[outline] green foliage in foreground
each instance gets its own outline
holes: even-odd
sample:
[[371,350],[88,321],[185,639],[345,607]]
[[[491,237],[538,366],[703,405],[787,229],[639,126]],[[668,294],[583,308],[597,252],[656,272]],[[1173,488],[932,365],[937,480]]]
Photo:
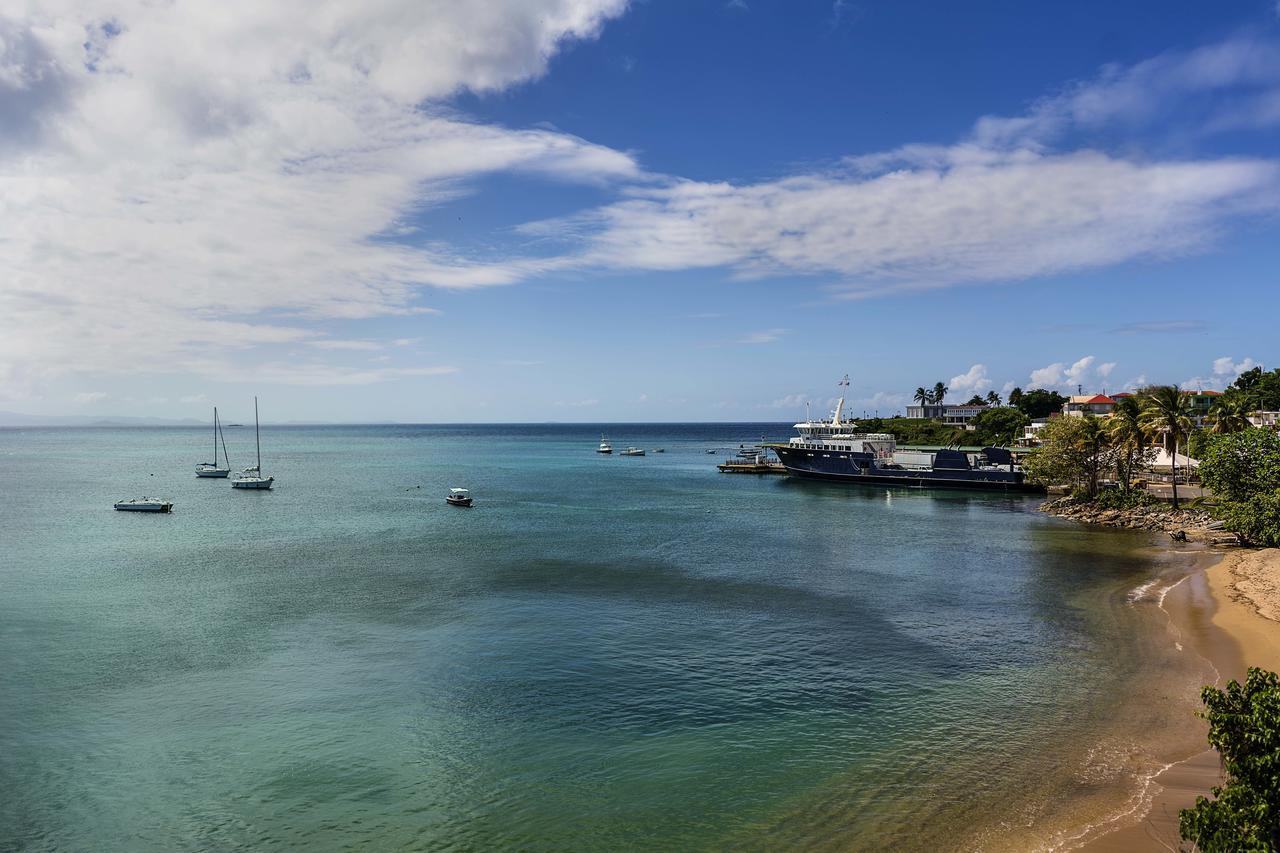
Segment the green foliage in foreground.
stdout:
[[1206,709],[1203,715],[1210,725],[1209,742],[1221,755],[1227,783],[1212,790],[1213,799],[1199,797],[1194,808],[1181,810],[1179,823],[1181,837],[1207,853],[1222,851],[1280,851],[1280,679],[1277,674],[1250,667],[1244,686],[1233,680],[1222,690],[1205,686],[1201,695]]
[[1268,429],[1252,428],[1237,433],[1214,436],[1209,443],[1201,460],[1199,471],[1202,483],[1218,497],[1219,504],[1214,511],[1230,530],[1240,535],[1245,542],[1258,545],[1280,546],[1280,435]]

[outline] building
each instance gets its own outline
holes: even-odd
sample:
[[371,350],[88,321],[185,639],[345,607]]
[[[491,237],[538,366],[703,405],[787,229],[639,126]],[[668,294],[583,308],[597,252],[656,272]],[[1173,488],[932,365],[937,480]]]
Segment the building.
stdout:
[[1248,416],[1249,422],[1256,427],[1268,427],[1274,429],[1280,430],[1280,411],[1256,411]]
[[1115,408],[1116,402],[1114,398],[1101,394],[1094,395],[1072,395],[1063,406],[1063,412],[1064,416],[1081,417],[1087,414],[1100,417],[1109,416]]
[[1049,423],[1051,422],[1051,418],[1036,418],[1023,428],[1023,434],[1015,442],[1016,446],[1029,448],[1038,447],[1042,444],[1039,437],[1040,431]]
[[938,420],[948,425],[964,427],[968,428],[969,422],[991,407],[984,404],[930,404],[907,406],[906,418],[915,419],[925,419]]
[[1222,395],[1222,392],[1212,390],[1206,391],[1199,390],[1194,392],[1187,392],[1190,399],[1192,411],[1191,417],[1197,427],[1204,426],[1209,415],[1211,408]]

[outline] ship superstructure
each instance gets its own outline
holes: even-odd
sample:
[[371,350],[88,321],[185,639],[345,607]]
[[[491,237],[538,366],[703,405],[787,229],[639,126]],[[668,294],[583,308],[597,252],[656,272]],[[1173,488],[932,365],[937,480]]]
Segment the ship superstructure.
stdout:
[[[830,419],[808,419],[794,425],[798,434],[786,443],[770,445],[789,473],[799,476],[846,482],[908,486],[1023,491],[1037,491],[1038,487],[1027,484],[1024,473],[1014,462],[1011,452],[1007,448],[986,447],[977,452],[954,448],[899,450],[892,434],[854,432],[854,425],[842,421],[844,398],[842,393]],[[848,387],[848,376],[839,384]]]

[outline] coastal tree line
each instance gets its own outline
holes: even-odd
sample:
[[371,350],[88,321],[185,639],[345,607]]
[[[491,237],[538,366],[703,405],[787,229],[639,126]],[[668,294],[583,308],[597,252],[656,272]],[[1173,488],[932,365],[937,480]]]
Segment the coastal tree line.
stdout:
[[[1280,432],[1252,425],[1237,396],[1225,394],[1211,409],[1203,431],[1194,426],[1189,395],[1173,386],[1156,386],[1119,400],[1109,418],[1088,416],[1054,419],[1040,431],[1041,447],[1023,462],[1029,478],[1044,485],[1067,485],[1079,499],[1117,506],[1155,500],[1138,486],[1142,473],[1150,467],[1160,446],[1169,452],[1174,508],[1178,508],[1179,455],[1185,451],[1194,435],[1201,435],[1198,472],[1200,481],[1213,495],[1196,501],[1199,507],[1209,510],[1246,543],[1273,546],[1280,545]],[[1116,488],[1104,491],[1103,483],[1110,481]]]

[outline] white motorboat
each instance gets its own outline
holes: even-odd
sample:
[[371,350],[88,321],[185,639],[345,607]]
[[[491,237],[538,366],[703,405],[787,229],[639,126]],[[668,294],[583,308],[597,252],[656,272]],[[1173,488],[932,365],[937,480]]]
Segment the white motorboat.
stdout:
[[629,447],[625,450],[621,451],[620,455],[625,456],[645,456],[646,453],[644,449],[633,447]]
[[216,406],[214,407],[213,438],[213,462],[203,462],[197,465],[195,472],[197,477],[208,478],[227,478],[230,473],[230,465],[225,446],[225,437],[222,438],[222,449],[225,465],[218,466],[218,444],[219,438],[222,434]]
[[173,506],[172,502],[148,497],[144,497],[120,501],[114,504],[114,509],[118,511],[151,512],[167,513],[171,512]]
[[461,507],[472,507],[472,499],[467,488],[450,488],[448,496],[445,499],[448,504]]
[[261,470],[260,440],[258,414],[258,401],[255,395],[255,442],[257,450],[257,464],[245,469],[232,479],[231,487],[241,489],[266,490],[271,489],[274,481],[274,477],[263,477]]
[[597,452],[603,454],[611,454],[613,451],[611,444],[602,434],[600,443],[597,449]]

